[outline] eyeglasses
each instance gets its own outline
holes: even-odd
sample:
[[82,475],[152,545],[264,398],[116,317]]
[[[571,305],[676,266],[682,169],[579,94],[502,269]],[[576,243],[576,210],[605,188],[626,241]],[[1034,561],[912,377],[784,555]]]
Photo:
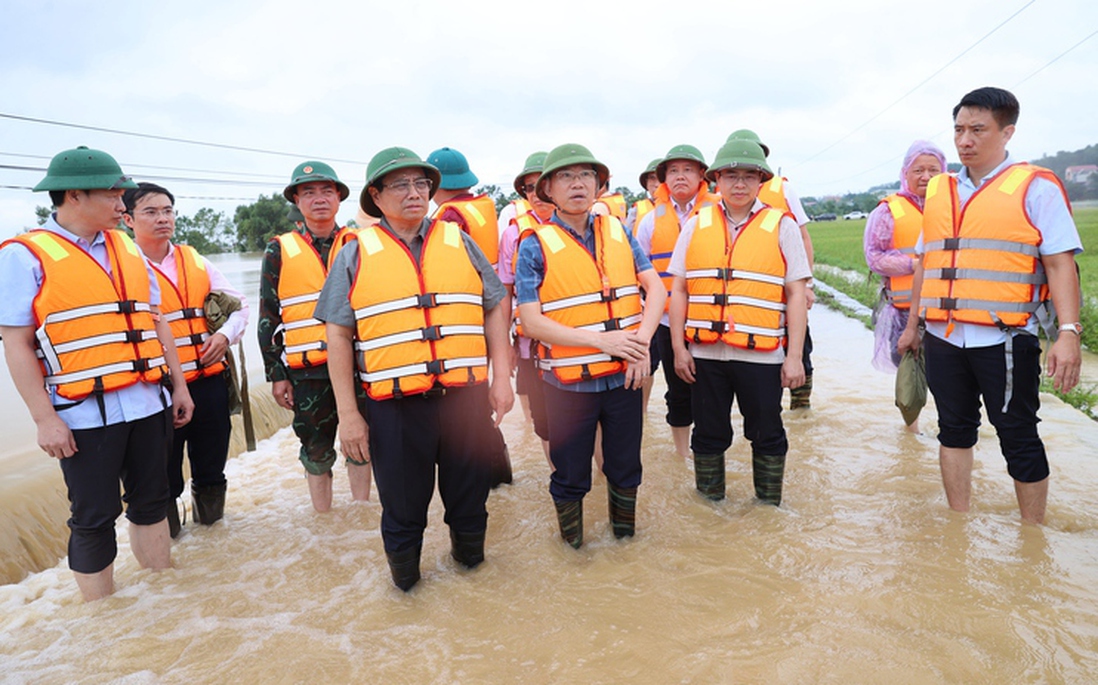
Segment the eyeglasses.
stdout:
[[408,195],[411,191],[413,187],[418,193],[425,194],[429,193],[432,187],[432,181],[428,178],[420,178],[413,180],[404,180],[389,184],[383,184],[381,188],[392,191],[395,194],[402,196]]
[[536,184],[523,184],[522,189],[524,194],[530,194],[536,190]]
[[162,215],[169,219],[173,218],[175,215],[175,210],[171,206],[163,209],[151,208],[143,209],[135,213],[145,219],[154,220]]
[[738,173],[736,172],[725,172],[720,175],[720,179],[725,181],[734,186],[740,184],[747,185],[756,184],[761,182],[761,175],[757,172]]
[[586,169],[578,171],[564,170],[558,171],[554,173],[554,178],[559,181],[565,183],[572,183],[578,179],[583,182],[594,181],[598,178],[597,171],[590,169]]

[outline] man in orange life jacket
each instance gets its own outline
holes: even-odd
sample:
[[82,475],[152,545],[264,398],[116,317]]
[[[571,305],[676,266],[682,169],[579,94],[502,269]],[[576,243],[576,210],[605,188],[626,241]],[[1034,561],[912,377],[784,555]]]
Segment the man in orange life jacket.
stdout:
[[[353,231],[338,226],[336,218],[340,203],[349,195],[349,189],[340,181],[331,167],[323,162],[307,161],[297,166],[283,195],[301,211],[304,220],[297,228],[270,241],[265,252],[261,271],[259,319],[257,333],[267,375],[277,404],[294,412],[293,429],[302,442],[299,457],[306,471],[311,500],[315,511],[328,512],[332,502],[332,469],[337,458],[334,445],[337,432],[338,418],[327,365],[327,343],[324,324],[313,317],[313,309],[331,265],[343,245],[354,238]],[[369,500],[371,480],[368,454],[346,460],[352,498],[359,501]]]
[[[940,466],[949,508],[967,512],[971,504],[971,476],[982,401],[1000,442],[1024,522],[1043,523],[1047,503],[1049,468],[1045,448],[1037,430],[1039,401],[1040,345],[1037,336],[1038,319],[1048,327],[1051,343],[1045,365],[1056,389],[1066,393],[1078,383],[1081,363],[1080,291],[1074,255],[1083,250],[1064,189],[1051,171],[1012,160],[1006,147],[1015,130],[1020,107],[1013,93],[987,86],[966,94],[954,109],[954,141],[964,169],[955,177],[945,174],[934,177],[927,187],[922,234],[915,248],[922,260],[916,265],[911,311],[924,311],[926,322],[925,348],[928,386],[935,398],[939,419]],[[898,344],[899,352],[919,350],[918,316],[911,316]],[[1060,324],[1058,334],[1045,307],[1050,297]]]
[[[616,539],[634,535],[637,488],[641,483],[642,393],[637,392],[651,371],[648,350],[666,299],[662,281],[618,218],[593,214],[596,189],[606,183],[610,171],[581,145],[565,144],[548,153],[536,187],[539,197],[557,206],[551,222],[540,226],[532,236],[521,242],[515,276],[516,294],[524,333],[537,340],[549,428],[550,455],[554,468],[549,489],[556,508],[561,537],[577,550],[583,544],[583,499],[591,487],[591,465],[598,427],[602,429],[603,471],[607,479],[611,528]],[[647,308],[641,313],[640,288],[648,293]]]
[[[378,152],[370,161],[359,203],[368,214],[381,218],[379,225],[363,228],[338,257],[314,313],[327,324],[332,382],[339,412],[341,448],[350,460],[371,455],[382,507],[381,530],[394,585],[407,592],[419,581],[423,535],[436,478],[452,542],[451,557],[465,568],[474,568],[483,561],[494,440],[491,413],[496,412],[495,429],[513,404],[507,331],[510,316],[503,286],[477,244],[454,223],[427,219],[428,204],[440,172],[408,149],[396,147]],[[358,388],[368,394],[361,407],[355,402]]]
[[[511,302],[514,297],[515,268],[519,242],[539,226],[550,221],[554,209],[552,204],[542,200],[536,194],[536,182],[540,176],[547,153],[539,151],[528,156],[521,171],[514,177],[513,186],[520,197],[511,203],[501,212],[500,221],[505,228],[501,236],[497,272],[502,283],[508,289]],[[548,422],[545,411],[544,396],[533,352],[533,345],[537,343],[516,330],[516,338],[514,342],[515,387],[528,421],[532,423],[536,435],[541,439],[543,451],[548,461],[549,456],[548,433]]]
[[646,214],[654,209],[655,190],[661,185],[656,172],[657,167],[663,158],[657,158],[652,160],[639,176],[639,183],[645,191],[645,196],[633,204],[630,208],[625,221],[626,228],[636,236],[640,222]]
[[[193,516],[200,524],[209,525],[222,518],[227,486],[224,472],[231,431],[229,408],[229,378],[225,357],[230,345],[239,342],[246,329],[249,310],[245,299],[213,264],[188,245],[172,244],[175,227],[174,196],[167,189],[155,184],[143,182],[123,193],[126,211],[122,219],[133,232],[135,241],[156,273],[161,293],[161,313],[172,329],[184,374],[195,408],[191,422],[175,431],[168,466],[172,500],[168,507],[169,528],[174,539],[182,529],[176,500],[183,492],[183,455],[185,446],[190,464]],[[208,331],[203,304],[212,291],[224,293],[241,301],[241,308],[231,313],[222,327],[212,334]]]
[[[763,203],[791,215],[799,227],[810,269],[814,264],[814,251],[811,237],[807,230],[809,219],[798,196],[785,177],[775,176],[760,187],[758,197]],[[804,347],[802,357],[805,374],[805,381],[800,387],[790,388],[790,409],[806,409],[810,407],[814,368],[811,356],[813,348],[810,326],[806,326]],[[747,129],[740,129],[730,134],[726,142],[734,140],[746,140],[757,143],[762,149],[765,157],[769,157],[770,148],[762,142],[754,131]],[[807,282],[806,299],[808,311],[813,307],[815,299],[813,278]]]
[[[116,556],[115,523],[125,501],[133,553],[142,567],[160,570],[171,566],[169,529],[166,517],[169,495],[166,462],[173,426],[184,426],[194,410],[167,320],[158,315],[160,295],[156,278],[129,237],[115,229],[123,216],[123,190],[136,186],[108,153],[82,147],[56,154],[36,191],[47,190],[56,210],[41,229],[22,234],[0,247],[0,333],[10,374],[37,427],[39,446],[50,456],[59,460],[70,502],[68,561],[84,600],[91,601],[113,593],[113,563]],[[169,409],[167,392],[162,383],[169,369],[175,381]],[[120,502],[119,481],[125,494]]]
[[[439,169],[440,181],[434,198],[437,208],[434,219],[455,223],[474,240],[494,268],[498,268],[499,233],[495,202],[487,194],[475,195],[470,191],[479,180],[470,168],[466,158],[459,150],[443,147],[428,155],[427,163]],[[512,471],[508,450],[501,432],[497,429],[494,433],[496,445],[493,455],[494,463],[493,487],[500,484],[512,482]]]
[[[682,225],[703,206],[719,202],[719,197],[709,192],[709,185],[705,177],[707,165],[701,152],[693,145],[677,145],[657,164],[656,175],[658,185],[654,193],[654,209],[643,217],[636,231],[637,242],[659,273],[669,297],[673,278],[667,268]],[[666,420],[671,430],[676,451],[684,460],[690,456],[690,428],[692,420],[690,385],[677,375],[674,368],[674,355],[666,306],[654,339],[655,345],[668,389],[665,395],[667,409]]]
[[757,196],[761,184],[774,177],[760,146],[752,141],[732,140],[720,148],[706,177],[717,184],[722,203],[704,206],[686,223],[677,241],[667,270],[674,276],[669,320],[677,374],[692,386],[691,396],[694,427],[691,444],[694,455],[696,488],[705,498],[716,501],[725,498],[725,452],[732,443],[731,407],[734,398],[742,415],[744,435],[751,442],[754,489],[757,500],[776,506],[780,504],[788,443],[781,417],[782,388],[802,385],[805,376],[801,359],[807,316],[805,289],[811,273],[798,227],[793,217],[764,204]]

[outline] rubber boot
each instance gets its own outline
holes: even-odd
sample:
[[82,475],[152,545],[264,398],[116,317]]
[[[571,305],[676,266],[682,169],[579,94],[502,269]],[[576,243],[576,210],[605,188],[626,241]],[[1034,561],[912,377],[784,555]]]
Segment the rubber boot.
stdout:
[[790,410],[806,408],[810,408],[810,399],[813,383],[811,374],[806,375],[804,384],[796,388],[791,389],[790,394]]
[[180,516],[177,498],[172,497],[169,502],[166,510],[169,527],[169,534],[172,539],[176,539],[181,534],[182,524]]
[[621,488],[608,484],[609,516],[613,532],[615,538],[620,539],[627,537],[632,537],[635,533],[635,517],[637,488]]
[[753,453],[752,457],[753,477],[756,496],[763,503],[779,506],[781,501],[785,462],[785,455],[770,456]]
[[386,552],[388,563],[394,584],[405,593],[410,590],[420,581],[420,561],[421,547],[418,545],[411,548],[395,552]]
[[450,536],[452,547],[451,554],[452,558],[467,569],[473,569],[485,560],[484,551],[485,531],[471,532],[460,532],[450,528]]
[[575,501],[556,501],[555,504],[562,538],[571,546],[576,549],[580,548],[583,542],[583,500]]
[[719,501],[725,498],[725,453],[716,454],[694,454],[696,488],[702,496],[711,501]]
[[223,518],[227,487],[227,483],[209,486],[200,486],[192,481],[191,484],[193,517],[199,524],[210,525]]

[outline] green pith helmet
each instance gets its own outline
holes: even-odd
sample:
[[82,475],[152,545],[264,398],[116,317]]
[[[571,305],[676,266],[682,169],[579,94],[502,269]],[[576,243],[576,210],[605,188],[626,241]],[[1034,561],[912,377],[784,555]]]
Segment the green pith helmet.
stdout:
[[660,160],[656,168],[657,179],[662,183],[666,180],[666,168],[669,162],[675,160],[687,160],[696,162],[701,165],[701,173],[703,177],[708,167],[705,161],[704,157],[698,148],[690,145],[682,144],[672,148],[662,160]]
[[763,182],[770,180],[774,175],[768,165],[762,148],[759,144],[749,140],[741,139],[733,139],[721,147],[717,153],[713,163],[706,174],[706,179],[716,183],[718,172],[729,169],[738,168],[760,170]]
[[726,142],[730,142],[734,140],[748,140],[754,142],[762,148],[765,158],[769,156],[769,148],[761,141],[759,137],[754,131],[747,129],[740,129],[730,134]]
[[428,155],[427,162],[439,170],[440,176],[438,188],[448,190],[456,190],[470,188],[478,183],[478,178],[471,170],[465,157],[460,151],[448,147],[444,147],[434,151]]
[[391,172],[410,167],[422,168],[431,181],[431,188],[428,199],[433,197],[439,186],[441,174],[437,168],[421,160],[419,156],[410,149],[401,147],[391,147],[378,152],[370,161],[367,167],[365,185],[360,195],[360,206],[367,215],[379,218],[383,215],[374,202],[368,191],[371,185],[380,180]]
[[339,192],[341,202],[349,196],[349,188],[341,182],[332,167],[322,162],[316,161],[306,161],[297,166],[293,172],[291,182],[284,190],[283,195],[289,202],[294,203],[294,194],[298,185],[309,182],[328,181],[335,183]]
[[608,167],[596,159],[586,147],[576,144],[565,144],[555,148],[547,154],[540,177],[537,182],[537,196],[545,202],[552,202],[545,192],[544,186],[553,172],[572,165],[585,164],[594,166],[598,175],[597,188],[604,186],[608,181],[610,176]]
[[657,167],[662,160],[662,158],[656,158],[651,161],[640,175],[639,178],[640,185],[643,189],[647,189],[646,180],[649,175],[656,173]]
[[59,153],[53,157],[47,170],[47,175],[34,187],[33,191],[89,190],[97,189],[128,189],[137,188],[137,184],[128,176],[124,175],[117,161],[108,153],[82,146]]
[[538,151],[528,156],[524,164],[522,171],[515,177],[513,185],[517,194],[521,197],[525,199],[525,194],[523,190],[523,182],[526,176],[533,173],[540,173],[542,171],[544,163],[548,153],[543,151]]

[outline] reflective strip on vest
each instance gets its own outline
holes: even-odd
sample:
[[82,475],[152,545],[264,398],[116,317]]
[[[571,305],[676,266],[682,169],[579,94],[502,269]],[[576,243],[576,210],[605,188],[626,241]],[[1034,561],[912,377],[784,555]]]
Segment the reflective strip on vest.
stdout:
[[135,340],[129,333],[109,333],[71,341],[55,345],[54,346],[41,328],[35,334],[40,346],[35,351],[37,357],[48,361],[52,368],[60,368],[60,361],[58,355],[106,344],[145,341],[157,338],[156,331],[137,331],[139,340]]
[[484,327],[476,325],[442,325],[391,334],[365,341],[356,341],[354,346],[357,351],[367,351],[401,343],[409,342],[438,340],[444,337],[456,335],[484,335]]
[[205,317],[204,309],[200,308],[183,308],[166,314],[162,314],[162,319],[169,323],[184,319],[196,319]]
[[1047,282],[1046,274],[1028,274],[981,269],[946,268],[925,270],[926,278],[950,280],[975,279],[1011,283],[1034,284],[1043,284]]
[[786,307],[785,303],[771,301],[763,299],[745,296],[712,294],[707,294],[703,295],[690,295],[687,302],[698,304],[728,305],[733,304],[749,305],[776,311],[785,311]]
[[575,357],[555,359],[549,358],[540,358],[537,360],[538,368],[542,370],[548,371],[558,367],[591,365],[596,363],[611,362],[615,360],[612,357],[604,353]]
[[316,341],[290,346],[286,346],[284,349],[286,354],[290,354],[299,353],[317,350],[326,350],[327,346],[325,341]]
[[281,307],[287,307],[295,305],[302,304],[313,301],[317,301],[321,293],[317,292],[287,298],[280,300]]
[[728,281],[739,279],[755,281],[784,287],[786,281],[781,277],[762,273],[740,270],[715,268],[713,269],[703,269],[686,271],[685,279],[710,278],[722,279]]
[[50,324],[68,321],[88,316],[102,314],[140,312],[148,312],[152,310],[149,304],[130,300],[122,302],[116,302],[105,304],[83,306],[68,310],[50,313],[43,322],[43,326]]
[[544,303],[541,307],[542,312],[556,311],[570,307],[608,301],[631,295],[639,295],[639,286],[631,285],[610,290],[610,295],[605,298],[601,292],[575,296]]
[[947,239],[929,242],[925,246],[925,253],[941,250],[980,249],[1017,253],[1036,258],[1041,257],[1037,246],[1003,240],[966,238],[947,238]]
[[[314,318],[310,318],[283,324],[283,329],[287,331],[314,326],[323,326],[324,322]],[[284,348],[289,351],[289,347]]]
[[421,375],[440,375],[445,372],[463,368],[475,368],[487,365],[487,357],[465,357],[426,363],[420,363],[388,369],[384,371],[372,373],[358,373],[359,379],[366,383],[374,383],[408,376]]
[[631,316],[577,327],[577,329],[604,332],[619,330],[623,330],[639,324],[644,316],[638,314]]
[[990,311],[993,313],[997,311],[1021,313],[1030,313],[1040,310],[1045,303],[1037,301],[1020,302],[1011,302],[992,300],[962,299],[954,298],[923,298],[922,302],[928,307],[945,310],[977,309]]
[[440,304],[460,304],[479,305],[483,303],[483,296],[463,293],[430,293],[424,296],[411,296],[361,308],[354,310],[356,320],[363,318],[405,309],[434,307]]
[[46,376],[44,380],[47,386],[57,386],[62,384],[78,382],[117,373],[140,372],[166,363],[165,358],[162,356],[146,360],[143,364],[131,361],[115,363],[87,369],[77,372],[66,373]]
[[695,328],[701,330],[708,330],[717,333],[722,333],[733,330],[737,333],[741,333],[751,335],[759,335],[773,337],[783,337],[785,334],[785,328],[767,328],[737,323],[730,329],[726,321],[716,322],[704,320],[698,320],[688,319],[685,324],[687,328]]

